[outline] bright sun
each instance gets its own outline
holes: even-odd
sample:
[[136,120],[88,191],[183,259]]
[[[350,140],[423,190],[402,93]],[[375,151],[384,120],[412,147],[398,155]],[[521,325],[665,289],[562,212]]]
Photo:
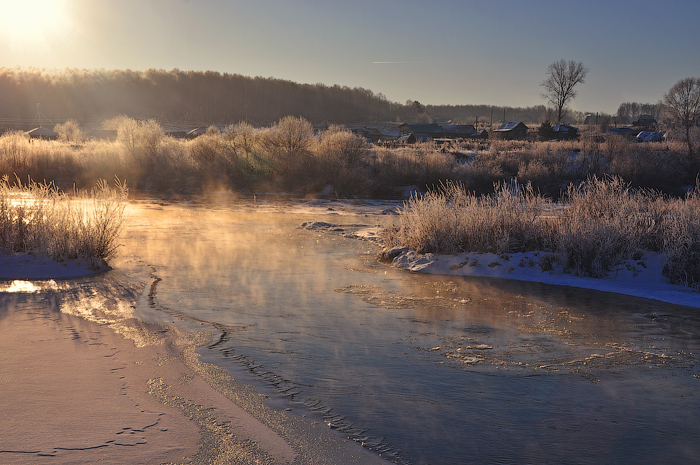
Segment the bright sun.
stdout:
[[31,44],[39,45],[48,41],[57,34],[65,30],[69,27],[66,9],[66,0],[0,0],[0,37],[14,44],[27,46]]

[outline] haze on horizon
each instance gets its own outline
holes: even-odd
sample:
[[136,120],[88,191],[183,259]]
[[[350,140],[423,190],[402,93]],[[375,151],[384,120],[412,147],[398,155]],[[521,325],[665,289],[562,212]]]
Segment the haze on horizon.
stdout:
[[518,2],[514,1],[488,2],[445,0],[430,2],[387,0],[372,1],[268,0],[247,1],[197,0],[0,0],[0,39],[5,45],[0,51],[0,65],[8,67],[103,69],[176,69],[271,77],[303,83],[361,87],[384,95],[391,101],[417,100],[424,104],[482,104],[519,107],[545,104],[540,85],[549,64],[559,59],[582,61],[591,71],[571,107],[579,111],[615,113],[622,102],[656,103],[678,79],[700,75],[700,27],[700,2],[688,0],[661,3],[649,0],[608,2],[594,0],[565,4],[553,1]]

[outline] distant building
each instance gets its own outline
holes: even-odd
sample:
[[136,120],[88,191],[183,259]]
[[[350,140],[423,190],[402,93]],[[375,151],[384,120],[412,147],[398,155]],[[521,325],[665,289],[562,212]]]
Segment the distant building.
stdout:
[[42,127],[38,127],[24,133],[31,139],[54,140],[58,139],[59,134],[56,132],[50,129]]
[[399,128],[402,125],[399,123],[379,123],[375,124],[354,127],[350,127],[351,131],[355,134],[360,136],[373,143],[393,141],[397,141],[401,135]]
[[643,129],[653,129],[657,127],[657,122],[655,118],[651,115],[647,115],[644,114],[639,116],[639,120],[633,122],[632,125],[633,127]]
[[186,133],[187,137],[192,139],[198,137],[198,136],[206,134],[207,130],[207,128],[203,127],[199,127],[193,129]]
[[412,134],[415,139],[416,142],[429,142],[434,140],[434,139],[430,134],[424,133],[415,133],[413,134]]
[[553,130],[556,134],[558,140],[571,140],[579,138],[579,132],[578,128],[565,124],[560,124],[553,127]]
[[412,144],[418,142],[430,142],[434,140],[429,134],[423,133],[412,133],[408,134],[404,134],[396,141],[402,144]]
[[401,125],[400,124],[399,129],[402,135],[411,134],[427,134],[431,139],[438,138],[442,138],[444,134],[443,128],[437,124],[406,123],[405,123]]
[[588,125],[598,125],[599,115],[587,114],[585,117],[585,119],[583,124]]
[[478,130],[473,137],[476,139],[488,139],[489,135],[487,130],[485,129],[481,129],[483,130]]
[[523,140],[527,138],[528,127],[522,122],[511,121],[502,124],[499,128],[493,131],[493,135],[495,139],[510,140]]
[[416,139],[413,133],[410,134],[406,134],[401,136],[397,141],[398,143],[403,144],[412,144],[416,142]]
[[450,139],[456,139],[461,138],[465,139],[474,137],[476,131],[474,125],[461,124],[463,125],[440,125],[443,130],[443,138]]

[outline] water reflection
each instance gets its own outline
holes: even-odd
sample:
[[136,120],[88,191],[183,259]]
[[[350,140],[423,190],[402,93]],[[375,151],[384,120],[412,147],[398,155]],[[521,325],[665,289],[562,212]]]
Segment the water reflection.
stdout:
[[146,329],[140,321],[134,317],[134,312],[143,289],[143,282],[131,279],[118,271],[83,278],[62,280],[13,281],[0,283],[0,311],[9,312],[24,308],[29,303],[40,306],[44,313],[48,310],[50,314],[57,318],[62,314],[78,316],[85,320],[108,326],[121,335],[132,340],[136,346],[141,346],[160,343],[161,339],[152,330]]
[[697,461],[700,456],[698,438],[700,320],[695,310],[645,300],[562,287],[475,278],[455,278],[409,274],[375,262],[373,244],[299,229],[299,224],[332,215],[334,223],[382,222],[382,215],[336,215],[336,210],[289,214],[223,206],[143,204],[128,208],[132,218],[115,271],[80,283],[75,288],[52,291],[61,295],[60,308],[119,328],[119,321],[135,318],[216,332],[211,344],[202,350],[202,359],[227,367],[239,379],[251,381],[267,391],[275,404],[323,419],[328,425],[397,463],[568,463]]

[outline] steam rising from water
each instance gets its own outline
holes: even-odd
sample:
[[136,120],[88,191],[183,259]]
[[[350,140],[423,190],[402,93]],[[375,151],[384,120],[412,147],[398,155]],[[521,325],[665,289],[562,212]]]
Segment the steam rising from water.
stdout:
[[[699,373],[697,361],[700,322],[694,312],[657,302],[532,283],[409,274],[377,263],[373,244],[298,228],[304,222],[330,216],[335,224],[384,221],[379,214],[345,215],[344,207],[318,204],[313,212],[282,206],[293,213],[279,214],[272,205],[262,213],[252,203],[242,209],[223,205],[131,205],[131,218],[114,271],[84,280],[59,282],[49,294],[56,308],[108,325],[143,344],[158,343],[158,333],[139,329],[135,318],[215,333],[201,359],[227,367],[238,379],[250,379],[266,390],[275,404],[318,419],[398,463],[458,463],[468,461],[536,463],[567,461],[573,449],[582,462],[606,462],[622,456],[635,460],[681,450],[691,459],[700,456],[694,440],[700,432],[693,419]],[[3,298],[32,298],[41,294],[16,292]],[[49,284],[28,283],[38,288]]]

